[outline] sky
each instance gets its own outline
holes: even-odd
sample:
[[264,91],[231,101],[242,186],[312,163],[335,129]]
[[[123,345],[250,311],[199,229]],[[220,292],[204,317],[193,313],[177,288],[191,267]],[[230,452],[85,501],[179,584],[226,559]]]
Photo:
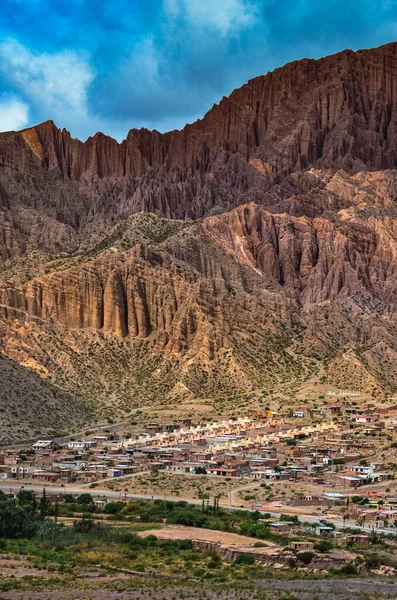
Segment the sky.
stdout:
[[397,39],[397,0],[0,0],[0,131],[25,128],[49,119],[83,140],[99,130],[121,141],[132,127],[145,127],[162,131],[178,128],[203,116],[215,103],[248,80],[291,61],[305,57],[316,58],[342,50],[374,47]]

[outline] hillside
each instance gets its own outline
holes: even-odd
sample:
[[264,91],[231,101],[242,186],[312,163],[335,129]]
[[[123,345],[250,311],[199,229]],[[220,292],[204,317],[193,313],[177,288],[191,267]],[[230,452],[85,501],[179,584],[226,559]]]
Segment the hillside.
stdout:
[[[49,121],[28,130],[0,135],[0,350],[17,365],[51,405],[54,415],[63,415],[64,398],[70,398],[74,423],[102,415],[127,414],[134,407],[207,401],[217,412],[239,411],[306,397],[314,401],[331,386],[361,390],[367,396],[390,396],[396,392],[396,288],[397,106],[397,43],[356,53],[348,51],[316,61],[302,60],[252,80],[213,107],[202,120],[167,134],[132,129],[121,144],[99,133],[82,144]],[[26,422],[28,395],[19,395],[14,383],[1,386],[0,405],[14,412],[13,436],[24,437],[19,423]],[[40,420],[45,430],[53,424]],[[11,426],[4,416],[3,429]]]

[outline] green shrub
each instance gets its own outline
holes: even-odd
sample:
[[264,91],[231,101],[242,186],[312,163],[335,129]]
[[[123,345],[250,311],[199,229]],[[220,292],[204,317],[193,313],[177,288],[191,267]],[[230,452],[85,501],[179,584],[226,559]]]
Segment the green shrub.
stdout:
[[307,565],[311,563],[313,558],[316,555],[312,552],[308,551],[302,551],[304,552],[299,552],[296,556],[297,559],[301,562]]
[[114,515],[121,512],[124,509],[125,505],[123,502],[110,502],[105,505],[104,512],[107,514]]
[[322,553],[330,551],[333,547],[333,543],[331,541],[327,540],[321,540],[321,541],[317,543],[314,545],[314,549]]
[[82,493],[77,499],[77,503],[84,506],[85,505],[86,506],[92,503],[92,499],[93,501],[91,494],[87,493]]
[[210,560],[207,566],[208,566],[209,569],[214,569],[219,567],[222,563],[220,556],[215,552],[212,552],[210,556],[211,556]]
[[376,568],[380,566],[381,562],[380,558],[375,554],[371,554],[373,555],[369,555],[366,559],[365,564],[368,569]]
[[352,563],[350,563],[339,569],[339,573],[347,575],[357,575],[357,567]]
[[167,523],[172,524],[178,524],[186,526],[202,527],[206,527],[208,524],[208,520],[207,516],[201,513],[195,511],[189,510],[179,510],[171,512],[167,519]]
[[253,555],[249,554],[240,554],[234,561],[235,566],[236,565],[253,565],[255,562],[255,558]]

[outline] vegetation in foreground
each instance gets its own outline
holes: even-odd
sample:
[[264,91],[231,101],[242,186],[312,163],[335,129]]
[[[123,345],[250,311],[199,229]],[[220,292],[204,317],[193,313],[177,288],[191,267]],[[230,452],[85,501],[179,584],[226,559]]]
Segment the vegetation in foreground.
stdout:
[[[333,569],[328,574],[305,571],[313,559],[315,552],[296,552],[284,569],[276,569],[260,564],[250,554],[241,554],[233,560],[225,560],[216,551],[197,549],[191,539],[177,540],[159,539],[153,535],[139,536],[138,531],[154,524],[159,528],[166,523],[209,528],[240,533],[258,539],[253,545],[261,547],[261,540],[270,540],[283,547],[297,537],[272,533],[267,522],[259,522],[265,515],[255,512],[222,510],[216,504],[210,507],[204,498],[201,507],[180,502],[154,501],[110,502],[100,509],[94,505],[92,496],[88,493],[76,498],[71,496],[62,504],[51,504],[45,495],[39,501],[31,491],[22,490],[16,499],[10,499],[0,493],[0,562],[14,561],[13,565],[2,569],[3,575],[0,579],[0,591],[14,590],[77,589],[93,584],[89,574],[98,573],[95,585],[106,586],[111,584],[113,589],[128,589],[128,584],[121,578],[128,576],[148,578],[155,584],[158,578],[169,578],[177,585],[193,581],[209,585],[242,586],[263,580],[325,579],[332,577],[357,576],[361,565],[366,566],[365,573],[383,564],[395,566],[397,562],[393,555],[394,549],[386,538],[374,535],[370,541],[371,547],[361,551],[354,562],[339,570]],[[331,540],[318,540],[314,549],[317,554],[326,554],[336,546],[342,547],[342,543]],[[72,527],[59,523],[60,516],[66,513],[75,515]],[[14,576],[15,565],[24,567],[23,576]],[[126,526],[112,526],[112,520],[125,521]],[[300,533],[301,539],[310,534]]]

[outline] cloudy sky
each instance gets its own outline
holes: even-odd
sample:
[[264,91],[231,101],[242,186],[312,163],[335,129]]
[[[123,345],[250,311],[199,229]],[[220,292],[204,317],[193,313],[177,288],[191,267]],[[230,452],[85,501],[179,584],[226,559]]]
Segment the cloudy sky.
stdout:
[[23,128],[51,118],[60,127],[66,127],[74,136],[84,139],[100,130],[121,140],[131,127],[155,128],[161,131],[177,128],[200,117],[216,102],[249,79],[296,59],[323,56],[347,48],[354,49],[377,46],[397,39],[397,0],[1,0],[0,19],[0,131]]

